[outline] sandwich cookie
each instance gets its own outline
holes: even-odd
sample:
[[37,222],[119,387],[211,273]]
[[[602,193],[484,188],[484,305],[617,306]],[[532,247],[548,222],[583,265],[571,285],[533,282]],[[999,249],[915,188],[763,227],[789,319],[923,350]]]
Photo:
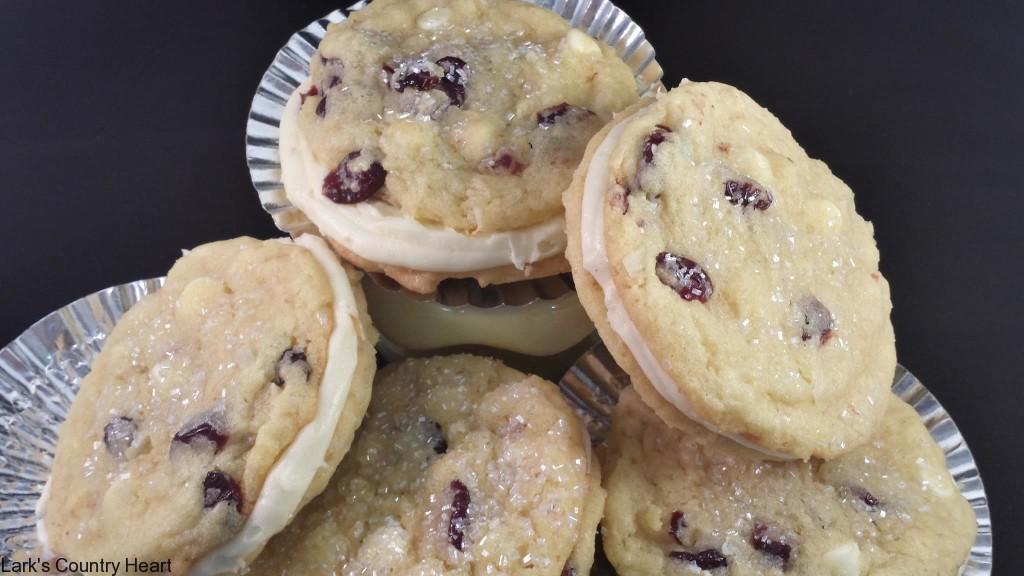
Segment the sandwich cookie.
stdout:
[[564,220],[560,200],[591,136],[616,112],[638,100],[638,89],[630,69],[609,47],[572,28],[557,13],[516,0],[416,1],[378,0],[330,28],[312,58],[310,78],[293,93],[281,118],[279,150],[283,183],[289,201],[309,218],[343,258],[369,272],[382,272],[413,292],[432,293],[445,278],[474,278],[481,286],[549,276],[566,271]]
[[870,439],[885,412],[896,361],[888,284],[880,273],[872,226],[856,213],[853,194],[822,162],[809,158],[787,129],[770,113],[737,89],[722,84],[685,82],[669,94],[637,104],[595,136],[565,198],[569,244],[567,252],[579,297],[616,361],[629,373],[639,394],[667,422],[686,416],[717,432],[781,458],[834,457]]
[[358,574],[588,574],[593,560],[596,528],[604,503],[597,462],[590,457],[590,441],[583,425],[553,383],[511,369],[494,360],[467,355],[408,360],[386,368],[378,375],[367,416],[351,451],[322,495],[307,507],[286,530],[274,538],[252,568],[251,575]]
[[913,408],[893,396],[885,419],[871,441],[835,459],[779,462],[715,434],[694,423],[673,427],[664,424],[630,387],[623,394],[615,413],[609,438],[606,483],[608,498],[603,525],[603,549],[622,576],[664,574],[724,576],[956,576],[968,555],[977,530],[972,510],[949,474],[941,448],[936,445]]
[[39,509],[38,531],[48,552],[79,561],[120,558],[171,562],[172,573],[205,575],[240,571],[305,504],[321,492],[348,448],[366,409],[376,365],[373,345],[377,336],[369,322],[357,275],[348,273],[322,239],[305,235],[293,241],[241,238],[208,244],[187,252],[172,268],[163,287],[134,306],[117,323],[83,383],[60,431],[49,485]]

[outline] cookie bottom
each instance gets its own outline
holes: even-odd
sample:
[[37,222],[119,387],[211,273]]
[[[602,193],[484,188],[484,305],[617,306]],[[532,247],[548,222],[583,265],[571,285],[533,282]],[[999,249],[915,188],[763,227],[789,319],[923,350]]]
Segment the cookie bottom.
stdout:
[[553,256],[528,265],[523,269],[519,269],[512,265],[508,265],[470,272],[441,273],[424,271],[374,262],[366,259],[351,251],[332,239],[328,239],[332,248],[341,258],[367,272],[383,273],[406,289],[419,294],[429,294],[435,292],[442,281],[451,278],[471,278],[477,281],[482,287],[494,284],[502,284],[525,280],[535,279],[558,275],[570,271],[569,263],[564,256]]

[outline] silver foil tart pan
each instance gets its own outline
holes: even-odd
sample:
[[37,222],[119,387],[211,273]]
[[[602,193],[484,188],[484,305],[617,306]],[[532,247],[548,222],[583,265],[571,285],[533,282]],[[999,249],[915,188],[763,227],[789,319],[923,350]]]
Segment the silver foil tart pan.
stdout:
[[[897,365],[892,387],[893,392],[915,409],[933,438],[943,451],[948,469],[964,497],[975,512],[978,530],[975,542],[961,571],[961,576],[991,576],[993,563],[993,545],[991,520],[987,497],[975,460],[964,438],[949,414],[940,403],[914,375],[901,365]],[[620,392],[630,384],[630,378],[615,362],[603,343],[598,343],[576,361],[560,380],[559,385],[586,423],[595,443],[603,442],[609,428],[611,415]]]
[[[51,467],[59,426],[64,420],[82,379],[86,375],[115,324],[128,309],[146,295],[160,289],[164,280],[159,278],[119,285],[91,294],[45,316],[0,351],[0,556],[10,557],[16,551],[36,548],[35,509]],[[974,458],[959,430],[945,409],[914,375],[900,365],[894,378],[893,391],[916,410],[945,455],[948,469],[977,516],[978,534],[962,573],[966,576],[990,576],[992,572],[992,534],[988,501]],[[601,343],[582,355],[559,382],[564,394],[586,421],[596,442],[605,437],[610,415],[620,391],[629,384],[629,377],[617,366]]]

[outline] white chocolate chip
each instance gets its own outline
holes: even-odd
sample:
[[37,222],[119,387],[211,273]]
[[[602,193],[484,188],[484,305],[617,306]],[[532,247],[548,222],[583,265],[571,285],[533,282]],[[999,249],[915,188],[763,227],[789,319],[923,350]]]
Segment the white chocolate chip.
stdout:
[[222,281],[208,277],[199,277],[189,283],[183,290],[178,300],[175,304],[175,314],[178,319],[184,321],[197,320],[206,315],[208,309],[213,307],[213,303],[219,295],[227,292],[227,287]]
[[449,27],[450,10],[445,7],[436,7],[422,13],[417,20],[417,26],[421,29],[427,31],[437,31]]
[[571,29],[566,35],[563,41],[563,49],[569,52],[584,56],[593,57],[601,55],[601,50],[596,41],[584,33],[576,29]]
[[852,542],[848,542],[830,550],[824,555],[823,559],[824,563],[829,569],[827,576],[860,576],[861,572],[860,550],[856,543]]
[[501,129],[496,122],[482,115],[477,116],[471,116],[457,126],[454,132],[456,145],[463,156],[470,160],[479,161],[492,155],[497,148]]
[[642,285],[644,279],[645,265],[643,256],[640,250],[635,250],[626,255],[623,260],[623,265],[632,280]]
[[821,199],[816,199],[809,201],[806,208],[808,215],[808,220],[815,231],[820,233],[837,234],[842,228],[843,221],[842,214],[837,206],[833,203],[829,201]]
[[772,182],[774,173],[767,157],[751,148],[740,148],[732,153],[733,159],[735,166],[740,167],[741,171],[761,184],[770,186],[769,183]]

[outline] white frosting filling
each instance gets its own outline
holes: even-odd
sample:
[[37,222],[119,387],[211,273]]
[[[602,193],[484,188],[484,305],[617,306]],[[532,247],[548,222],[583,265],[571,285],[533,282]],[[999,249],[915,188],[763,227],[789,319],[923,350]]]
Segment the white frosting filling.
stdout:
[[631,116],[624,119],[611,129],[594,153],[588,167],[584,183],[581,214],[581,249],[583,266],[602,288],[608,321],[611,327],[628,348],[644,373],[659,394],[690,419],[745,446],[779,459],[792,459],[792,456],[772,452],[753,444],[741,437],[725,434],[697,415],[689,401],[679,392],[680,388],[655,357],[629,315],[613,281],[605,243],[604,208],[608,191],[616,184],[609,179],[609,160]]
[[564,217],[559,216],[541,224],[513,231],[468,235],[449,228],[423,224],[401,213],[399,209],[381,202],[368,201],[350,205],[335,204],[322,194],[322,182],[331,169],[317,162],[298,126],[300,94],[308,89],[308,81],[291,94],[280,121],[279,148],[282,179],[288,199],[298,208],[326,235],[355,254],[372,262],[430,272],[449,273],[469,272],[510,265],[523,270],[527,265],[563,253],[566,245]]
[[239,533],[234,538],[210,553],[192,568],[192,576],[212,575],[238,571],[244,568],[246,559],[286,526],[296,512],[316,472],[325,465],[324,459],[347,400],[357,362],[358,334],[356,329],[358,311],[348,278],[337,258],[322,239],[304,234],[293,242],[311,251],[327,275],[334,295],[334,326],[328,345],[328,357],[319,391],[318,410],[313,420],[304,427],[266,478],[256,504]]
[[51,480],[52,479],[48,478],[41,493],[40,497],[35,509],[36,531],[36,537],[41,549],[44,558],[49,558],[53,556],[52,550],[49,547],[49,542],[48,535],[44,522],[46,511],[46,505],[50,496]]

